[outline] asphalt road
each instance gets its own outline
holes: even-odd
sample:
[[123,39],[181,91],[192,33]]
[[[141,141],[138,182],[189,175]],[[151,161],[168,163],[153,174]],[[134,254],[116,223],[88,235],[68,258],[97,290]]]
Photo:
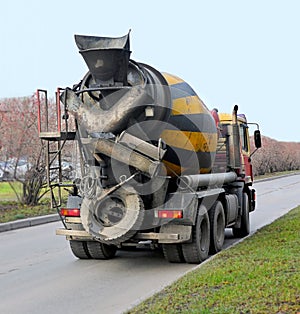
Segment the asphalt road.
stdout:
[[[61,222],[57,222],[0,233],[0,253],[1,257],[0,270],[0,313],[32,313],[97,313],[106,314],[121,313],[140,301],[151,295],[196,266],[185,264],[171,264],[165,261],[161,253],[145,250],[137,252],[123,251],[118,253],[115,259],[107,261],[90,260],[86,261],[74,258],[64,237],[55,236],[55,229],[61,226]],[[258,206],[256,211],[251,214],[251,232],[271,222],[291,209],[300,204],[300,174],[269,181],[256,183],[255,186],[258,192]],[[225,247],[236,241],[228,231]]]

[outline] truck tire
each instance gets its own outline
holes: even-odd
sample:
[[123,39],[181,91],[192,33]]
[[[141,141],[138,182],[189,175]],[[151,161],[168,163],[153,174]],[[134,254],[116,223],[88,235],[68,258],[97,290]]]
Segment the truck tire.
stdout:
[[182,246],[179,244],[162,244],[163,253],[165,258],[168,262],[175,263],[181,263],[185,261],[182,250]]
[[115,256],[117,249],[117,247],[112,245],[109,245],[95,241],[88,241],[87,244],[88,251],[91,257],[95,259],[100,259],[104,260],[113,258]]
[[85,230],[102,243],[109,245],[118,245],[133,237],[140,228],[142,224],[144,216],[144,207],[142,199],[132,187],[128,186],[120,188],[100,201],[98,199],[104,191],[98,190],[94,198],[84,198],[81,207],[81,219]]
[[206,207],[203,205],[201,205],[198,210],[198,214],[196,224],[192,229],[192,242],[188,243],[182,244],[183,255],[186,262],[189,263],[196,263],[198,264],[205,260],[208,257],[210,244],[210,225],[209,218]]
[[250,228],[249,209],[249,202],[248,195],[247,193],[243,193],[242,207],[241,224],[239,228],[235,228],[235,227],[232,228],[233,234],[236,237],[244,237],[250,234]]
[[222,250],[223,244],[224,244],[225,232],[225,215],[223,206],[221,202],[219,201],[218,200],[210,210],[209,212],[210,226],[210,254],[214,254]]
[[91,254],[90,256],[87,246],[87,242],[85,241],[80,241],[70,240],[69,243],[70,243],[70,247],[74,256],[75,256],[80,259],[89,259],[91,258]]

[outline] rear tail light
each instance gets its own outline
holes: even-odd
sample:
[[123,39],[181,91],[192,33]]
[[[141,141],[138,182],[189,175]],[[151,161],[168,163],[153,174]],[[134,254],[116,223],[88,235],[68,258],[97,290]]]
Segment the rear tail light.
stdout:
[[80,217],[80,209],[76,208],[61,208],[60,211],[60,215],[63,216],[76,217]]
[[181,210],[158,210],[156,214],[157,218],[161,218],[174,219],[179,219],[183,218],[183,211]]

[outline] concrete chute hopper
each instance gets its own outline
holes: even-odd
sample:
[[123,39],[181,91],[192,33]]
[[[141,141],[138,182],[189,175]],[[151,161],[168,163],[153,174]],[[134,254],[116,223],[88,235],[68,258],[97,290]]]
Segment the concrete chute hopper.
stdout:
[[127,35],[117,38],[99,37],[93,36],[75,35],[75,41],[96,83],[103,86],[116,85],[127,85],[127,73],[130,54],[129,39],[129,32]]

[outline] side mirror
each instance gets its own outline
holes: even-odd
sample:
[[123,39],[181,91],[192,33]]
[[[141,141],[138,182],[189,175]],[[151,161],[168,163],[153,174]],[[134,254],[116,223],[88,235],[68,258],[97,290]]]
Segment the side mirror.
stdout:
[[260,132],[259,130],[255,130],[254,133],[254,140],[255,146],[257,149],[262,147],[261,136]]

